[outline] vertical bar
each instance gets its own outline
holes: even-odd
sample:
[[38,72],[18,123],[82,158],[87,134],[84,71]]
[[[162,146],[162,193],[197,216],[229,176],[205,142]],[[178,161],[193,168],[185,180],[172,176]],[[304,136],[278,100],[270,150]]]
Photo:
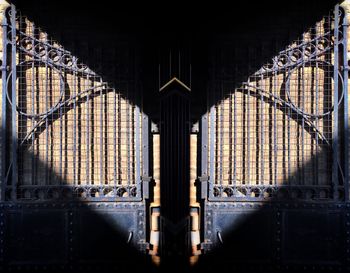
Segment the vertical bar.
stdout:
[[[103,182],[103,115],[105,110],[104,107],[103,93],[103,89],[104,88],[100,87],[100,122],[99,147],[100,145],[99,150],[100,155],[99,162],[99,175],[100,183],[101,189],[104,183]],[[102,86],[102,79],[100,79],[100,83]],[[104,129],[107,130],[107,128]]]
[[7,86],[7,47],[8,43],[7,38],[7,29],[8,25],[6,16],[4,14],[2,22],[2,43],[3,47],[2,58],[2,64],[1,68],[2,74],[2,126],[1,131],[2,129],[1,150],[1,157],[2,163],[1,161],[2,166],[1,167],[2,171],[1,188],[1,201],[5,201],[5,193],[7,181],[6,180],[6,176],[7,172],[6,167],[6,131],[7,133],[6,126],[6,104],[7,98],[6,100]]
[[135,172],[135,138],[134,140],[135,134],[135,123],[134,119],[135,109],[135,105],[131,105],[131,118],[130,123],[131,123],[130,142],[130,160],[131,158],[130,178],[132,183],[130,184],[136,185]]
[[118,116],[117,121],[118,119],[117,128],[117,149],[118,162],[117,160],[118,168],[117,167],[118,175],[118,181],[117,179],[118,185],[121,185],[122,177],[122,161],[121,157],[122,151],[122,144],[121,139],[122,137],[121,132],[122,120],[121,116],[122,108],[121,100],[121,96],[118,92],[117,96],[118,112],[117,111]]
[[[31,144],[33,148],[33,151],[31,155],[31,164],[32,168],[31,175],[31,180],[32,185],[35,185],[37,181],[35,179],[36,173],[37,175],[36,168],[36,161],[35,152],[39,152],[40,151],[35,151],[35,135],[34,132],[31,136]],[[35,73],[36,73],[34,65],[35,61],[33,61],[31,65],[31,100],[32,108],[31,110],[34,115],[35,112]],[[33,42],[32,53],[34,57],[35,51],[35,38],[34,40],[35,32],[35,26],[33,22],[32,27],[32,44]],[[32,128],[35,128],[36,124],[35,118],[33,116],[31,120],[32,126]],[[40,184],[42,184],[42,181],[40,181]],[[39,102],[36,103],[39,104]]]
[[[219,115],[220,106],[219,103],[215,106],[215,148],[215,156],[214,158],[215,162],[214,167],[215,171],[214,178],[215,185],[216,187],[219,182],[220,184],[219,170],[218,170],[220,166],[219,165],[219,155],[220,151],[219,147],[220,143],[220,139],[219,132],[220,132],[219,127],[220,126]],[[216,188],[217,190],[217,187]]]
[[201,172],[202,176],[207,176],[208,174],[208,113],[206,113],[202,116],[201,121],[201,134],[202,142],[201,161]]
[[[261,110],[260,111],[260,133],[261,143],[260,141],[261,149],[260,147],[261,155],[261,165],[260,180],[260,184],[263,185],[264,183],[264,97],[262,92],[260,92],[261,96],[260,105]],[[261,80],[263,88],[266,90],[266,84],[264,79],[262,75],[261,78]]]
[[12,139],[12,190],[11,194],[12,200],[16,199],[17,174],[17,118],[16,120],[17,114],[16,107],[17,103],[16,98],[16,74],[17,76],[16,69],[16,13],[15,6],[11,3],[11,35],[12,41],[11,45],[12,49],[11,56],[11,63],[12,75],[11,79],[12,95],[11,101],[12,100]]
[[149,120],[147,115],[143,113],[142,116],[142,166],[142,175],[147,177],[149,174]]
[[[127,127],[125,131],[126,137],[127,156],[127,188],[128,196],[130,196],[130,180],[131,176],[130,167],[131,163],[130,158],[130,150],[131,144],[130,133],[131,129],[130,122],[130,103],[127,101],[125,101],[126,111],[126,125]],[[127,97],[129,97],[129,88],[127,85],[127,89],[126,94],[127,92]]]
[[347,35],[348,27],[347,20],[348,20],[347,16],[347,12],[344,12],[343,25],[343,53],[344,71],[343,78],[344,84],[343,82],[344,104],[344,155],[345,153],[344,160],[344,178],[345,200],[349,200],[349,149],[348,144],[349,146],[348,117],[348,70],[349,72],[348,61],[347,51],[348,45],[348,39]]
[[213,195],[213,186],[215,182],[215,161],[214,163],[215,157],[215,120],[216,112],[215,105],[211,107],[210,112],[210,163],[209,161],[210,165],[209,171],[210,169],[209,184],[209,196],[212,197]]
[[[290,127],[291,113],[291,109],[292,108],[288,107],[287,128],[287,137],[288,155],[288,177],[287,179],[290,186],[291,184],[292,186],[293,182],[291,175],[291,131]],[[288,81],[288,83],[286,87],[287,88],[290,90],[291,81]],[[289,70],[288,68],[287,75],[289,74]]]
[[[318,66],[318,62],[316,62],[315,75],[315,111],[316,117],[319,113],[319,88],[318,83],[319,85],[318,73],[319,71]],[[319,135],[317,132],[315,135],[315,153],[314,172],[314,184],[317,185],[318,185],[318,152],[319,146],[318,148],[319,142]],[[315,124],[316,128],[319,128],[319,121],[317,117],[315,120]]]
[[[249,185],[250,185],[250,146],[250,105],[249,101],[250,97],[250,87],[247,88],[248,92],[247,96],[246,105],[243,106],[246,107],[247,121],[247,179],[246,184]],[[250,79],[248,79],[248,84],[250,83]]]
[[137,108],[135,94],[136,86],[135,88],[135,83],[133,83],[131,88],[131,92],[130,96],[131,100],[133,100],[134,104],[132,105],[131,112],[131,124],[132,128],[131,133],[131,144],[130,142],[131,151],[130,158],[132,159],[131,166],[131,179],[133,182],[134,186],[137,186],[139,179],[137,176],[136,170],[137,166],[136,159],[137,161],[137,149],[140,149],[136,145],[136,117]]
[[[302,141],[302,171],[301,175],[302,179],[301,184],[304,185],[305,185],[305,120],[303,115],[302,117],[302,129],[301,133]],[[306,97],[305,88],[305,64],[303,61],[302,68],[302,111],[305,111],[305,95]],[[303,46],[303,57],[305,54],[305,46]]]
[[236,186],[237,182],[237,114],[236,95],[236,89],[233,94],[233,142],[234,146],[233,155],[233,160],[234,178],[234,186]]
[[333,198],[338,200],[338,187],[339,183],[338,178],[338,78],[339,64],[338,60],[339,48],[339,43],[338,39],[339,31],[338,27],[339,19],[339,5],[335,5],[334,15],[335,19],[334,24],[334,69],[333,73],[334,81],[334,116],[332,138],[333,138],[332,145],[332,180],[333,188]]
[[[273,137],[274,157],[274,182],[274,186],[277,186],[278,182],[277,180],[278,178],[277,174],[278,164],[277,159],[278,161],[277,150],[277,105],[276,98],[274,98],[273,101],[273,108],[274,106],[273,113],[273,127],[274,125],[273,133]],[[275,68],[274,66],[273,79],[273,88],[274,96],[278,97],[277,96],[277,73]],[[275,60],[275,67],[277,62]]]
[[229,160],[228,162],[229,166],[228,170],[229,174],[229,179],[228,184],[231,185],[233,180],[232,177],[232,168],[233,162],[232,153],[233,151],[232,138],[232,101],[233,94],[230,93],[229,96],[229,126],[229,132],[228,136],[229,140]]
[[[46,130],[45,139],[45,158],[47,165],[49,161],[49,128],[48,115],[46,115],[45,120],[45,126]],[[44,111],[48,111],[49,109],[49,98],[48,89],[49,79],[48,66],[46,61],[45,64],[45,98],[46,110]],[[49,169],[47,166],[45,169],[45,185],[49,185]],[[48,52],[46,44],[45,46],[45,53],[47,57]],[[47,41],[47,34],[46,36],[46,43]]]
[[135,142],[134,146],[135,152],[135,182],[137,189],[137,196],[140,197],[139,193],[140,185],[141,180],[139,179],[141,178],[140,161],[141,154],[140,149],[141,149],[140,142],[140,110],[138,106],[136,104],[135,106],[134,117],[135,129],[134,136]]
[[115,89],[113,89],[114,97],[113,110],[114,114],[113,115],[113,156],[113,168],[114,192],[116,189],[117,183],[117,139],[116,141],[117,135],[116,129],[117,117],[117,94]]
[[[231,113],[231,123],[233,119],[233,132],[231,132],[231,137],[233,137],[233,180],[234,192],[236,192],[237,178],[237,169],[236,171],[237,165],[237,160],[236,156],[237,150],[237,135],[236,130],[237,132],[236,125],[236,90],[234,85],[233,88],[233,94],[230,95],[232,96],[231,103],[231,109],[234,113]],[[234,71],[234,82],[236,82],[237,76],[237,66],[235,66]],[[236,59],[237,51],[235,50],[234,54],[233,61]],[[232,114],[234,115],[232,119]]]
[[220,119],[220,128],[219,126],[220,132],[220,158],[219,171],[220,191],[220,197],[222,197],[223,191],[222,193],[223,187],[223,169],[225,165],[223,160],[224,148],[223,142],[224,142],[223,130],[224,126],[224,113],[225,101],[223,97],[223,82],[221,82],[221,96],[222,100],[220,104],[220,113],[219,111]]
[[[220,157],[217,157],[217,163],[219,174],[218,178],[219,184],[220,197],[223,197],[223,169],[225,166],[225,164],[223,160],[224,147],[223,143],[224,139],[223,135],[224,121],[224,117],[223,117],[225,102],[223,91],[223,79],[220,80],[220,85],[219,96],[221,99],[217,109],[218,113],[218,117],[217,121],[219,124],[219,126],[217,126],[217,129],[220,130],[219,141],[220,145],[218,150],[219,152]],[[223,47],[220,51],[220,63],[224,62],[223,61],[224,48]]]
[[[59,106],[59,183],[60,185],[63,179],[62,172],[63,174],[63,146],[63,128],[62,115],[63,117],[62,108],[64,106],[60,105]],[[60,75],[59,80],[59,84],[60,94],[62,94],[64,87],[64,83],[62,79],[62,73],[64,73],[64,71],[62,71],[62,67],[60,67],[59,71]],[[59,56],[62,63],[62,54],[63,53],[59,52]]]
[[[77,89],[77,82],[76,77],[77,79],[77,74],[75,70],[73,72],[73,94],[74,98],[73,103],[73,184],[75,187],[78,183],[78,179],[76,169],[76,152],[77,140],[76,142],[77,134],[77,118],[76,103],[77,97],[76,99],[77,92],[76,87]],[[73,64],[74,66],[77,62],[77,61],[76,57],[73,56]]]
[[[89,93],[88,91],[86,98],[86,171],[86,185],[89,185],[90,183],[90,157],[89,159],[90,153],[90,121],[89,123],[90,117],[90,106]],[[84,78],[84,88],[87,88],[86,82],[89,83],[89,75],[87,75],[87,79],[85,80]]]

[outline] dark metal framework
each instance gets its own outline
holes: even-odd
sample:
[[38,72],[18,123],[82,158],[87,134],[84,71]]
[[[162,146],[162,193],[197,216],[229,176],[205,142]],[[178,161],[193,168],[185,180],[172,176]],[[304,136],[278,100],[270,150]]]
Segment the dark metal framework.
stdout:
[[[281,52],[239,86],[230,87],[229,95],[225,97],[227,86],[236,79],[227,79],[214,68],[208,113],[201,119],[201,185],[202,249],[204,253],[219,245],[233,247],[221,256],[222,260],[242,262],[244,268],[252,261],[257,261],[260,268],[263,263],[291,269],[290,264],[302,265],[304,269],[329,269],[349,267],[350,239],[350,211],[348,182],[348,93],[347,32],[346,15],[336,6],[334,13],[326,17],[300,39]],[[77,58],[16,11],[12,4],[3,20],[2,97],[0,237],[0,262],[3,269],[20,269],[24,265],[32,265],[37,269],[48,269],[47,263],[67,270],[77,266],[83,270],[96,261],[111,261],[130,270],[130,264],[135,263],[135,254],[126,253],[131,261],[125,262],[124,244],[131,245],[146,252],[147,201],[149,197],[148,150],[149,126],[147,116],[141,112],[140,106],[127,100],[135,91],[130,80],[125,84],[131,88],[119,91],[109,87],[98,74],[79,62]],[[100,245],[94,245],[93,234],[106,235],[106,226],[114,228]],[[99,251],[107,245],[112,247],[106,251]],[[121,240],[109,242],[120,235]]]
[[[211,252],[216,259],[205,265],[215,267],[219,264],[229,271],[236,269],[272,268],[278,270],[349,270],[349,212],[348,105],[347,20],[346,15],[337,4],[334,11],[304,33],[302,38],[278,53],[270,63],[260,68],[238,87],[236,80],[238,75],[224,75],[222,67],[213,68],[212,87],[209,91],[209,102],[211,106],[201,120],[201,162],[200,193],[202,208],[202,249],[204,253]],[[248,55],[248,61],[254,57]]]
[[[220,67],[213,69],[212,87],[209,91],[208,100],[211,106],[202,118],[202,180],[204,192],[202,197],[210,201],[260,201],[284,198],[300,200],[349,200],[348,185],[347,136],[348,121],[347,86],[348,77],[346,67],[347,35],[346,15],[337,6],[333,14],[326,16],[312,28],[306,31],[301,38],[293,43],[258,70],[239,86],[229,87],[229,82],[235,81],[235,75],[231,79],[221,73]],[[344,153],[340,152],[340,143],[344,144]]]
[[[38,269],[57,268],[79,268],[83,270],[97,264],[109,267],[113,264],[121,268],[120,262],[134,259],[136,251],[147,252],[146,234],[147,204],[149,196],[149,129],[148,116],[141,111],[141,102],[137,95],[137,79],[124,74],[120,76],[120,90],[109,87],[102,77],[81,62],[71,53],[18,11],[12,4],[3,17],[2,28],[2,93],[1,118],[2,122],[1,145],[0,258],[1,268],[6,271],[12,269],[21,270],[23,265]],[[96,241],[93,234],[98,234],[102,236]]]
[[[143,176],[148,177],[148,117],[142,113],[139,106],[135,102],[137,97],[135,79],[130,79],[124,84],[125,90],[118,91],[108,86],[99,75],[82,63],[73,55],[50,37],[32,22],[17,12],[13,4],[4,19],[3,26],[3,65],[2,82],[3,96],[2,101],[3,159],[2,200],[37,201],[77,197],[93,201],[142,201],[141,182]],[[136,99],[131,102],[129,97]]]

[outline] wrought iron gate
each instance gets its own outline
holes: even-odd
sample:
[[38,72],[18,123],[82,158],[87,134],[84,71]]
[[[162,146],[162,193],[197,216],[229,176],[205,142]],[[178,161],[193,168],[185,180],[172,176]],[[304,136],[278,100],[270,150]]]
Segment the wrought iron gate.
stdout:
[[[274,265],[277,269],[301,266],[305,269],[343,269],[350,266],[350,223],[348,141],[348,71],[346,14],[337,5],[333,13],[325,17],[299,39],[280,52],[267,64],[258,69],[241,83],[238,65],[225,68],[221,60],[231,58],[232,51],[224,49],[221,59],[214,54],[207,112],[201,119],[199,132],[201,159],[201,174],[199,186],[200,205],[189,208],[189,230],[193,253],[214,254],[202,259],[216,270],[220,262],[230,262],[230,271],[236,265]],[[6,12],[2,23],[1,130],[0,269],[11,270],[34,267],[38,269],[58,268],[67,269],[77,268],[84,270],[92,266],[117,264],[117,268],[130,270],[130,263],[137,264],[139,256],[135,249],[157,255],[160,232],[159,226],[161,214],[158,205],[150,208],[149,173],[149,124],[147,115],[143,113],[136,68],[132,73],[117,72],[122,74],[118,87],[109,86],[95,68],[90,68],[11,5]],[[191,180],[197,166],[195,148],[198,135],[192,135],[186,147],[192,151],[189,160]],[[249,48],[244,58],[253,59],[257,52]],[[234,65],[240,56],[233,56],[229,63]],[[191,190],[185,197],[195,203]],[[156,243],[149,249],[148,239]],[[88,50],[84,45],[78,51]],[[148,208],[155,212],[149,216]],[[198,213],[203,221],[198,221]],[[148,222],[152,215],[153,223]]]
[[[149,131],[148,118],[140,108],[139,89],[135,75],[131,73],[121,75],[119,90],[108,86],[98,74],[78,60],[75,56],[19,12],[12,5],[7,11],[2,24],[2,130],[1,134],[2,158],[1,218],[7,225],[1,225],[2,235],[1,256],[9,268],[25,263],[41,264],[45,256],[55,256],[56,260],[48,263],[68,264],[80,259],[82,264],[94,264],[94,261],[110,257],[109,262],[119,263],[121,259],[134,259],[127,250],[129,245],[145,252],[146,248],[146,200],[148,196],[148,143]],[[95,232],[103,232],[108,240],[104,242],[91,241],[91,235]],[[115,250],[108,252],[111,241],[121,245],[126,244],[125,251]],[[61,238],[59,243],[52,241],[52,238]]]
[[[348,107],[347,32],[346,15],[337,5],[334,12],[306,31],[301,38],[291,44],[250,76],[238,86],[239,66],[224,68],[224,59],[231,58],[229,63],[239,63],[239,54],[234,55],[234,49],[222,49],[222,59],[217,58],[212,68],[212,83],[208,93],[208,112],[201,119],[201,194],[203,210],[203,248],[205,252],[217,247],[231,247],[229,252],[221,253],[219,258],[228,257],[239,262],[252,261],[263,263],[272,259],[277,265],[301,263],[305,260],[312,266],[324,263],[335,265],[343,262],[342,247],[338,246],[339,236],[344,234],[341,224],[345,202],[349,200],[347,135],[348,131]],[[250,47],[244,55],[250,61],[259,53]],[[321,253],[322,248],[332,249],[333,254]],[[320,240],[312,241],[327,235],[331,243]],[[294,237],[299,231],[302,235],[309,232],[309,236]],[[312,212],[317,208],[319,213],[312,217]],[[334,226],[327,224],[323,221],[334,221]],[[265,256],[273,252],[272,257]]]

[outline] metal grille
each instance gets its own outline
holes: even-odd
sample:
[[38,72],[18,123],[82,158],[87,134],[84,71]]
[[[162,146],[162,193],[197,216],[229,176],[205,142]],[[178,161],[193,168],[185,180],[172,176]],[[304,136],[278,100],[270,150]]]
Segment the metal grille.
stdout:
[[[7,105],[3,103],[3,117],[10,114],[12,121],[11,131],[12,135],[12,150],[9,164],[5,163],[6,199],[41,200],[76,196],[96,200],[121,200],[141,198],[140,182],[142,171],[142,157],[147,154],[142,147],[148,147],[140,144],[148,137],[147,119],[138,106],[126,99],[135,89],[129,88],[127,83],[125,89],[119,91],[108,86],[101,77],[80,61],[45,32],[15,10],[13,5],[7,16],[8,25],[4,27],[4,61],[8,58],[9,71],[3,74],[3,90],[7,90]],[[6,111],[7,106],[12,112]],[[7,136],[11,132],[7,129]]]
[[338,118],[346,90],[345,75],[338,65],[343,56],[340,48],[346,52],[346,34],[341,22],[343,16],[338,7],[333,14],[325,17],[312,28],[308,29],[300,38],[278,53],[270,62],[259,69],[237,88],[226,93],[227,85],[223,76],[215,72],[212,81],[213,88],[209,91],[209,102],[218,97],[224,98],[212,106],[202,120],[203,143],[202,148],[202,176],[209,176],[209,197],[213,200],[263,200],[272,197],[283,197],[301,199],[336,199],[344,197],[344,175],[338,153],[338,135],[342,128],[338,128]]

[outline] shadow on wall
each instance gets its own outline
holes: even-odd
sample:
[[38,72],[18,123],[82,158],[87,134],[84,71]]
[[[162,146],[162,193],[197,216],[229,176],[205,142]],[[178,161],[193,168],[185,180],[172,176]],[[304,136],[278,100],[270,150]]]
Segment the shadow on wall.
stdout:
[[[335,203],[320,199],[307,202],[297,198],[287,198],[280,192],[276,192],[276,197],[261,203],[236,203],[233,210],[222,203],[215,203],[216,209],[211,211],[216,220],[212,222],[214,234],[214,247],[211,253],[200,256],[198,263],[192,267],[182,263],[182,257],[174,257],[166,264],[157,267],[152,264],[150,257],[139,251],[138,236],[131,228],[136,225],[135,221],[142,221],[143,217],[138,217],[138,213],[143,212],[143,207],[136,202],[119,203],[111,202],[87,202],[82,198],[74,197],[74,193],[64,180],[49,169],[52,175],[56,176],[56,190],[64,192],[64,197],[52,197],[47,201],[39,194],[27,201],[1,203],[4,223],[4,249],[2,266],[4,270],[22,271],[29,270],[59,272],[70,270],[79,271],[95,271],[114,270],[118,272],[167,272],[176,265],[178,271],[195,272],[208,272],[208,270],[219,270],[225,272],[246,272],[259,269],[271,272],[288,271],[293,270],[293,265],[302,266],[307,270],[322,268],[323,272],[343,268],[346,258],[346,232],[344,220],[344,207],[339,207]],[[36,158],[35,161],[39,170],[45,170],[48,166]],[[310,168],[311,162],[307,162],[299,171]],[[290,180],[294,181],[298,173],[292,173]],[[284,184],[289,185],[289,178]]]
[[[137,221],[144,221],[144,202],[88,202],[78,196],[70,185],[50,168],[47,164],[31,154],[27,151],[22,151],[24,156],[28,156],[33,159],[37,169],[41,172],[47,171],[51,176],[53,182],[47,187],[40,187],[41,182],[39,178],[32,187],[39,190],[33,190],[30,198],[26,199],[21,192],[21,185],[16,186],[16,193],[23,198],[19,201],[9,201],[1,203],[1,213],[3,237],[1,269],[7,272],[10,270],[14,271],[27,272],[34,270],[39,271],[61,272],[72,271],[95,271],[114,270],[118,272],[129,272],[135,270],[139,272],[153,272],[154,268],[149,257],[140,252],[140,238],[143,238],[144,234],[138,234],[139,230],[133,229],[138,225]],[[11,176],[8,182],[11,183]]]
[[[336,270],[340,272],[346,271],[349,256],[347,250],[348,231],[345,214],[349,210],[344,201],[344,196],[333,199],[333,192],[340,188],[343,193],[343,181],[337,189],[331,182],[326,195],[320,194],[323,189],[299,187],[288,187],[295,184],[296,178],[313,168],[314,161],[310,160],[303,165],[299,170],[291,174],[281,187],[275,192],[272,197],[263,202],[212,202],[204,208],[205,218],[203,225],[212,235],[206,234],[206,238],[211,238],[213,243],[211,251],[207,254],[200,256],[197,264],[192,268],[194,272],[207,272],[213,270],[223,272],[254,272],[261,270],[265,272],[296,272],[301,270],[307,272],[332,272]],[[329,156],[328,151],[326,155],[321,152],[315,156]]]

